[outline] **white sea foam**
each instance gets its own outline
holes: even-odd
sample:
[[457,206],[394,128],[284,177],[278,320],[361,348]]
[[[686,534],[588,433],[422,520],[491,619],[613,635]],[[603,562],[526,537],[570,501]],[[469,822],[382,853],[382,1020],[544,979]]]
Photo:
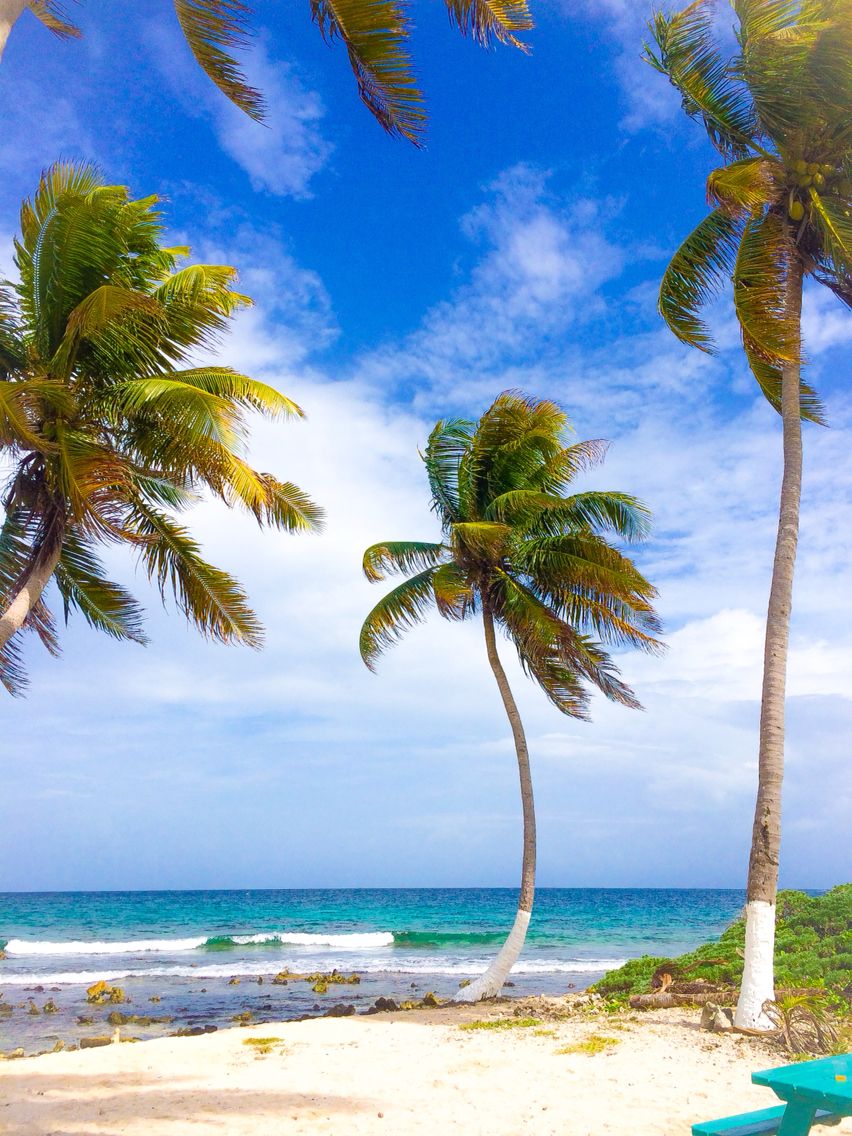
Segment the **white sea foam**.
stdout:
[[[66,971],[51,973],[12,973],[3,975],[3,984],[9,986],[46,985],[90,985],[99,981],[109,982],[130,978],[184,978],[203,979],[270,975],[270,963],[236,961],[233,965],[214,964],[201,966],[164,966],[133,969],[124,968],[100,971]],[[469,975],[483,973],[489,965],[489,959],[480,958],[465,960],[430,962],[421,958],[399,959],[389,966],[374,959],[353,960],[350,955],[341,966],[365,975],[398,974],[426,975]],[[512,969],[514,975],[578,974],[601,973],[625,964],[626,959],[594,959],[572,960],[543,958],[521,961]],[[330,969],[329,959],[315,961],[315,965]],[[310,970],[310,960],[300,958],[300,964]]]
[[313,934],[282,931],[274,931],[255,934],[212,937],[203,936],[180,939],[151,939],[127,941],[76,941],[60,942],[13,939],[8,942],[4,949],[7,955],[17,956],[38,955],[42,956],[61,955],[117,955],[155,952],[160,953],[177,953],[198,949],[212,943],[225,945],[229,941],[237,946],[256,945],[265,943],[318,948],[327,947],[348,950],[366,950],[394,945],[394,936],[389,932],[352,933],[344,934]]
[[394,935],[389,932],[353,933],[337,934],[315,934],[280,931],[250,935],[234,935],[228,937],[235,945],[246,945],[278,942],[282,944],[309,947],[334,947],[349,950],[377,948],[394,945]]
[[57,942],[13,939],[8,942],[4,949],[7,955],[19,956],[24,955],[106,955],[151,952],[179,952],[197,949],[207,942],[206,936],[197,938],[159,940],[155,939],[117,942],[101,941],[79,941]]

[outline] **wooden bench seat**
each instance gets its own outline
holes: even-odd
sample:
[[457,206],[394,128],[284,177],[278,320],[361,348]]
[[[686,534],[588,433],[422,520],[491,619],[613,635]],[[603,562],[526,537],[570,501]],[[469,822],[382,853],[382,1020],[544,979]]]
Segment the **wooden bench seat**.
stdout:
[[[778,1132],[784,1112],[785,1106],[783,1105],[699,1123],[692,1126],[692,1136],[769,1136]],[[822,1110],[817,1110],[814,1120],[814,1124],[837,1124],[840,1118],[829,1112]]]

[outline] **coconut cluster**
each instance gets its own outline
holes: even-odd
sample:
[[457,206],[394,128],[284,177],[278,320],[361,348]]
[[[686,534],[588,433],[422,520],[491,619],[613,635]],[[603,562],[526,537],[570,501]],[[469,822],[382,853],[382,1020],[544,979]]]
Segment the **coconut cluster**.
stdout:
[[[800,190],[813,188],[820,191],[825,187],[827,179],[838,173],[832,165],[812,162],[807,162],[803,159],[798,159],[792,164],[793,182]],[[805,206],[795,190],[791,190],[788,205],[788,214],[792,221],[799,221],[803,219],[805,212]]]

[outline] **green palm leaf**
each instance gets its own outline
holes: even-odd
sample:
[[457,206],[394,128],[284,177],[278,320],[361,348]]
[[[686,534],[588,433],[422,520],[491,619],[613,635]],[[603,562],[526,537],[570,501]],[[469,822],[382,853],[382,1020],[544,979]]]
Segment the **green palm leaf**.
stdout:
[[66,622],[71,609],[79,610],[90,625],[117,639],[126,639],[143,644],[148,641],[142,631],[142,609],[136,600],[121,586],[112,582],[105,577],[101,563],[89,547],[74,533],[65,538],[55,579],[65,606]]
[[532,676],[549,700],[564,714],[581,719],[588,719],[589,695],[583,685],[575,667],[568,662],[568,642],[573,633],[531,593],[507,574],[499,573],[488,598],[494,607],[495,618],[506,628],[517,651],[522,667],[526,673]]
[[670,328],[679,339],[708,353],[713,350],[712,338],[706,325],[698,316],[699,310],[709,302],[729,277],[734,264],[740,227],[737,221],[725,211],[718,209],[707,216],[686,239],[672,258],[663,276],[659,296],[659,310]]
[[366,550],[363,559],[363,569],[366,576],[372,582],[380,581],[390,573],[404,573],[421,570],[441,564],[447,557],[449,550],[442,544],[423,542],[406,541],[404,542],[384,542],[375,544]]
[[396,643],[409,628],[422,621],[435,600],[433,588],[433,578],[437,568],[429,568],[400,584],[378,602],[366,618],[361,630],[359,647],[362,658],[368,667],[373,670],[380,654],[388,647]]
[[249,36],[247,19],[252,9],[240,0],[174,0],[175,11],[188,44],[199,65],[218,88],[245,113],[257,121],[262,121],[264,116],[264,103],[260,92],[249,85],[231,53],[245,46]]
[[793,252],[785,223],[776,213],[769,213],[764,216],[751,218],[746,224],[739,247],[733,273],[734,302],[738,320],[753,349],[769,360],[797,361],[800,357],[798,325],[788,312],[786,303],[785,278]]
[[565,498],[547,497],[542,500],[538,516],[527,524],[529,532],[555,535],[567,531],[574,532],[585,529],[600,534],[610,532],[629,542],[646,540],[650,532],[651,514],[647,507],[633,496],[614,492],[589,491]]
[[578,442],[563,448],[542,463],[529,477],[530,486],[552,494],[559,493],[566,489],[578,475],[603,461],[609,448],[610,443],[602,439],[593,439]]
[[715,47],[713,31],[713,4],[708,0],[698,0],[671,17],[657,11],[649,25],[658,51],[645,44],[645,58],[656,69],[666,75],[682,96],[684,110],[692,117],[701,117],[714,145],[723,154],[738,157],[746,155],[755,130],[755,118],[748,92],[734,80],[724,59]]
[[410,24],[402,0],[310,0],[312,17],[327,43],[339,38],[346,47],[361,99],[387,133],[403,137],[418,146],[422,144],[426,118],[420,93],[416,85],[411,59],[405,46],[410,34]]
[[432,579],[432,584],[435,601],[439,612],[444,618],[460,621],[475,610],[476,602],[475,589],[467,573],[453,562],[439,565],[435,570]]
[[158,510],[138,502],[133,511],[136,530],[143,539],[139,546],[139,555],[150,579],[156,583],[164,600],[168,589],[173,593],[179,608],[185,616],[204,636],[223,643],[238,642],[259,649],[263,641],[262,627],[248,603],[245,593],[232,576],[202,560],[199,546],[184,529]]
[[512,45],[524,51],[529,51],[528,46],[517,38],[514,33],[530,30],[533,26],[532,17],[526,0],[446,0],[451,19],[464,35],[469,35],[476,41],[484,46],[490,46],[495,42]]
[[[783,380],[782,366],[779,362],[767,358],[764,350],[743,329],[742,340],[747,360],[752,373],[766,399],[776,412],[781,413],[782,384]],[[801,379],[799,396],[801,417],[816,424],[826,425],[824,404],[814,389]]]
[[460,464],[471,442],[473,424],[466,420],[440,420],[430,433],[423,459],[435,508],[441,519],[442,526],[446,531],[455,520],[460,519],[459,476]]
[[778,161],[759,156],[740,159],[712,171],[707,180],[707,196],[710,204],[722,208],[735,217],[761,210],[768,204],[778,199],[781,194],[785,171]]
[[828,195],[824,198],[813,188],[809,188],[809,193],[813,208],[815,219],[820,228],[824,244],[836,273],[852,274],[852,213],[847,204]]

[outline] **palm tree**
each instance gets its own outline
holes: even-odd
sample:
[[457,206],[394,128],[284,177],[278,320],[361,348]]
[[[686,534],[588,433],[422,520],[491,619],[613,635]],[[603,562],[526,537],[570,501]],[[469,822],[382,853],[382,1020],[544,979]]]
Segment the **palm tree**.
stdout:
[[226,327],[233,312],[251,301],[234,290],[235,269],[222,265],[176,265],[189,249],[163,247],[156,196],[131,201],[125,187],[107,185],[92,165],[56,164],[43,174],[34,199],[23,204],[16,258],[20,282],[0,285],[0,446],[7,477],[0,546],[0,680],[15,694],[24,684],[18,644],[19,632],[33,629],[53,651],[57,635],[42,592],[54,577],[66,611],[76,607],[93,626],[118,638],[143,641],[140,606],[124,588],[107,579],[97,553],[98,545],[129,544],[161,591],[172,590],[185,617],[213,639],[259,645],[263,631],[235,579],[204,561],[197,544],[173,516],[206,492],[249,510],[259,522],[293,531],[315,529],[322,514],[299,488],[251,468],[241,455],[247,409],[271,416],[302,415],[298,407],[276,390],[225,367],[186,365]]
[[657,49],[646,48],[646,59],[679,89],[686,113],[701,122],[725,163],[708,175],[707,192],[712,210],[677,250],[662,280],[659,310],[678,338],[705,351],[713,350],[709,331],[698,312],[729,279],[747,360],[761,391],[782,417],[783,468],[778,529],[767,616],[759,741],[759,779],[748,874],[745,966],[735,1022],[741,1027],[766,1028],[762,1005],[774,996],[773,958],[784,748],[784,713],[787,651],[802,479],[802,418],[821,421],[819,399],[802,380],[801,303],[805,276],[826,285],[843,301],[852,305],[852,13],[851,0],[735,0],[739,51],[727,60],[714,39],[713,4],[700,0],[673,16],[655,15],[651,28]]
[[459,420],[439,421],[433,429],[423,458],[443,538],[440,543],[390,542],[373,545],[364,555],[364,574],[377,582],[390,573],[414,573],[383,598],[368,615],[361,632],[360,647],[364,661],[372,670],[380,653],[435,606],[443,617],[458,621],[481,613],[487,655],[512,729],[518,764],[523,815],[523,855],[519,904],[513,928],[488,972],[459,993],[459,1000],[472,1001],[498,995],[523,946],[533,906],[536,850],[534,802],[528,751],[522,722],[497,650],[495,628],[500,627],[516,648],[523,668],[561,712],[586,719],[589,702],[588,682],[617,703],[638,708],[634,694],[621,680],[604,644],[626,644],[653,651],[660,646],[654,635],[660,628],[650,600],[657,594],[635,565],[606,539],[607,532],[630,542],[644,538],[649,526],[649,513],[636,499],[623,493],[594,491],[566,494],[575,475],[602,460],[607,446],[598,440],[563,445],[568,418],[555,404],[508,392],[501,394],[477,423]]
[[[411,35],[409,0],[308,0],[311,18],[327,44],[339,39],[346,49],[361,99],[385,130],[421,146],[426,118],[407,46]],[[232,53],[246,46],[250,33],[251,7],[242,0],[173,0],[176,15],[188,44],[199,65],[222,92],[251,117],[262,122],[264,112],[263,95],[247,83]],[[485,47],[497,42],[529,50],[516,34],[533,28],[527,0],[445,0],[451,23]],[[12,27],[27,8],[60,38],[80,37],[80,29],[70,21],[61,0],[0,0],[0,57]]]

